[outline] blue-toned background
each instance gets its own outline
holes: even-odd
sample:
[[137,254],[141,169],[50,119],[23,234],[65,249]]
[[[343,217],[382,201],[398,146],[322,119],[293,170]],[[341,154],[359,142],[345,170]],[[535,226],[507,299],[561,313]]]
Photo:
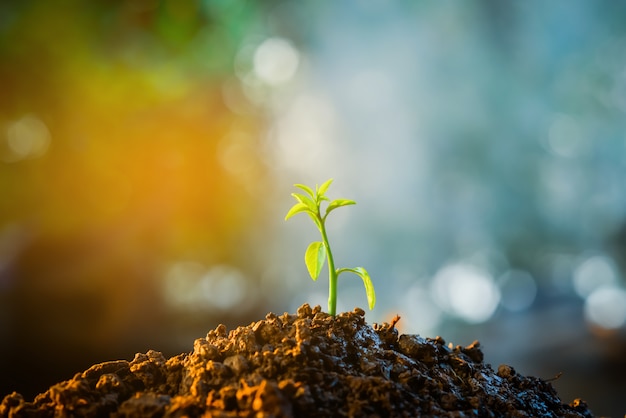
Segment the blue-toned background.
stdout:
[[[626,338],[626,187],[626,4],[594,1],[351,1],[339,2],[146,0],[51,3],[31,0],[0,7],[0,397],[16,389],[30,397],[96,362],[131,356],[151,348],[172,355],[189,350],[193,341],[221,322],[232,328],[262,318],[266,312],[293,311],[304,302],[326,306],[327,280],[310,281],[302,259],[307,243],[318,238],[313,224],[303,215],[284,223],[294,183],[316,184],[334,177],[328,196],[354,199],[359,204],[334,211],[327,224],[338,266],[366,266],[374,280],[378,301],[367,322],[386,322],[399,313],[401,332],[435,336],[463,346],[480,339],[489,364],[509,363],[520,372],[550,379],[563,372],[554,384],[565,403],[581,396],[596,414],[620,416],[626,412],[623,402]],[[358,277],[341,276],[338,310],[367,305],[363,287]]]

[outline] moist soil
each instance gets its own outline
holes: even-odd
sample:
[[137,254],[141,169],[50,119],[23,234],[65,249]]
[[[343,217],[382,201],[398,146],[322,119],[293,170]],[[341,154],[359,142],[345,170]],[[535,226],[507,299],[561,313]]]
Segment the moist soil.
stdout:
[[54,385],[28,403],[16,392],[5,397],[0,405],[0,417],[244,417],[405,417],[428,416],[455,417],[593,417],[585,402],[577,399],[568,404],[562,402],[551,384],[539,378],[522,376],[509,366],[501,365],[495,370],[483,361],[483,354],[477,341],[465,347],[448,345],[442,338],[423,338],[417,335],[399,335],[394,322],[369,325],[365,322],[364,311],[359,309],[333,317],[305,304],[294,314],[277,315],[270,313],[263,320],[228,331],[223,324],[208,332],[207,337],[194,340],[193,351],[166,359],[160,352],[150,350],[144,354],[136,354],[132,361],[120,360],[100,363],[66,381]]

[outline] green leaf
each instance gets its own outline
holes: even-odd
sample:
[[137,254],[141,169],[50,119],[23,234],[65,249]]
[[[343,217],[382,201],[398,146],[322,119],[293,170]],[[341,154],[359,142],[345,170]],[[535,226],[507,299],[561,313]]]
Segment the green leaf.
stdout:
[[349,205],[355,205],[356,203],[355,201],[346,199],[335,199],[329,204],[326,210],[326,215],[336,208]]
[[353,273],[357,275],[362,279],[364,284],[368,302],[369,309],[371,310],[374,308],[376,301],[376,297],[374,288],[373,283],[367,271],[362,267],[357,267],[355,268],[342,268],[337,270],[337,274],[348,271]]
[[310,217],[320,231],[322,230],[323,226],[319,218],[318,219],[318,215],[313,213],[307,208],[307,210],[306,212]]
[[320,186],[316,188],[317,190],[317,195],[320,196],[324,196],[326,192],[331,184],[333,180],[332,178],[328,180]]
[[308,270],[311,277],[314,281],[318,278],[324,264],[326,256],[326,251],[323,242],[312,242],[308,247],[305,253],[305,262]]
[[299,202],[298,202],[290,209],[285,217],[285,220],[287,220],[296,214],[302,212],[308,212],[309,210],[308,206],[303,203]]
[[317,213],[318,211],[318,207],[314,200],[307,196],[302,194],[296,193],[292,193],[292,196],[301,203],[305,204],[313,213]]
[[311,198],[315,198],[315,194],[311,188],[303,184],[294,184],[294,186],[299,188],[309,194]]

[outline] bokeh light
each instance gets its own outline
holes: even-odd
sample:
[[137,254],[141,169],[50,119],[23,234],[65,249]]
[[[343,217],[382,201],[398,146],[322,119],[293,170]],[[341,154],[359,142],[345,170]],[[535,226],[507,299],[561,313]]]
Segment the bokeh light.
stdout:
[[590,323],[603,329],[612,330],[618,329],[626,324],[626,292],[622,289],[610,286],[603,286],[592,291],[585,300],[585,317]]
[[5,162],[12,162],[27,158],[36,158],[44,155],[48,149],[50,141],[50,133],[46,125],[38,118],[32,115],[26,115],[15,121],[8,124],[6,131],[6,149],[4,159]]
[[596,255],[588,258],[581,262],[574,272],[573,279],[574,288],[577,294],[582,298],[586,298],[598,288],[606,286],[613,286],[617,284],[617,276],[616,267],[612,261],[607,256]]
[[254,72],[259,79],[268,84],[273,85],[280,85],[292,79],[298,68],[299,60],[299,53],[295,48],[288,40],[279,38],[270,38],[263,41],[256,49],[254,53],[253,62]]
[[494,313],[500,301],[500,291],[491,276],[486,272],[474,266],[465,264],[456,264],[443,267],[433,279],[432,291],[434,299],[442,309],[453,315],[457,316],[470,323],[479,323],[487,321]]
[[252,297],[249,287],[249,279],[244,276],[242,272],[232,266],[222,265],[215,265],[208,268],[197,262],[178,262],[169,267],[164,277],[165,294],[168,302],[176,309],[192,311],[209,312],[216,309],[225,311],[234,309],[243,310],[251,306],[246,299]]

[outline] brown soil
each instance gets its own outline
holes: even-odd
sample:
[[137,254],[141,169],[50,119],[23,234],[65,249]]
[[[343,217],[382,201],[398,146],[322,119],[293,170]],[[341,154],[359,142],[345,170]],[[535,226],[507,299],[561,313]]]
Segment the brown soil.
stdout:
[[399,335],[393,324],[367,326],[362,309],[332,317],[306,304],[299,308],[296,315],[286,313],[280,316],[270,313],[262,320],[228,332],[223,324],[194,342],[193,351],[167,359],[155,350],[136,355],[132,361],[113,361],[97,364],[67,381],[55,385],[28,403],[17,392],[6,396],[0,405],[0,417],[179,417],[186,416],[225,417],[414,417],[418,416],[551,417],[592,417],[584,401],[575,400],[569,405],[562,403],[551,384],[538,378],[521,376],[510,366],[502,365],[495,371],[485,362],[477,341],[466,347],[446,345],[442,338],[429,339],[414,335]]

